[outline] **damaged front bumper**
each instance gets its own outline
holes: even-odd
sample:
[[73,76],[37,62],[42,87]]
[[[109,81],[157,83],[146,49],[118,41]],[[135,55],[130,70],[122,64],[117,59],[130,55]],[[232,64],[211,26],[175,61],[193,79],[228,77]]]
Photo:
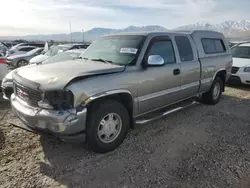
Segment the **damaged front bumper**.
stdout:
[[18,118],[20,120],[19,123],[12,123],[13,125],[33,132],[40,133],[48,133],[60,138],[63,140],[81,141],[85,141],[85,130],[87,115],[87,110],[88,109],[84,108],[80,111],[75,108],[63,111],[51,110],[43,109],[39,107],[33,107],[29,105],[14,94],[11,94],[11,103],[12,109],[14,113]]

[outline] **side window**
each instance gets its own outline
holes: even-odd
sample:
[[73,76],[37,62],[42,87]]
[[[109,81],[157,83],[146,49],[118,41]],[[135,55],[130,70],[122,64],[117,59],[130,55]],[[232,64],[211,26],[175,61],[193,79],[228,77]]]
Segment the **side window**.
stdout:
[[226,51],[225,46],[223,42],[224,41],[217,39],[219,40],[214,40],[215,44],[216,52],[221,53]]
[[171,41],[169,40],[166,40],[162,41],[156,41],[152,44],[148,54],[148,56],[153,55],[159,55],[163,57],[165,64],[175,63],[175,56],[173,46]]
[[201,39],[204,50],[205,53],[208,54],[217,53],[221,53],[226,51],[224,43],[221,39]]
[[184,36],[176,36],[175,39],[178,49],[181,61],[183,62],[188,61],[192,61],[194,58],[193,52],[190,42],[188,38]]
[[213,40],[211,39],[202,39],[202,43],[204,50],[205,53],[207,54],[216,53],[215,45]]
[[21,51],[28,52],[32,50],[33,49],[35,48],[26,47],[28,48],[23,48],[19,50]]

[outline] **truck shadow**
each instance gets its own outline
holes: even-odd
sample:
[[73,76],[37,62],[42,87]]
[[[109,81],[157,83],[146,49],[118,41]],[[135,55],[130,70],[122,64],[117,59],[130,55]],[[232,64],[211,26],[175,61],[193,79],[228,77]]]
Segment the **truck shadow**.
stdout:
[[227,83],[227,85],[225,86],[232,88],[239,89],[245,91],[250,91],[250,85],[245,85],[237,83],[236,83],[230,82],[232,83]]
[[42,145],[45,158],[49,163],[40,162],[40,172],[45,175],[48,176],[61,184],[65,185],[68,187],[74,187],[74,183],[78,182],[84,174],[82,174],[75,169],[80,167],[79,166],[82,160],[84,161],[89,158],[92,158],[97,155],[90,151],[85,143],[66,143],[59,140],[50,136],[41,136],[40,139],[41,145]]

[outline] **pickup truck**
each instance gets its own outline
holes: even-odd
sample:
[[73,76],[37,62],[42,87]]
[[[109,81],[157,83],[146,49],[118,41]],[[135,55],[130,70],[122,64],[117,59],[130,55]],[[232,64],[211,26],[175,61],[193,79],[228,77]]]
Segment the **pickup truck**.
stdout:
[[11,96],[11,105],[14,113],[20,121],[14,125],[33,132],[41,133],[50,133],[63,140],[70,141],[87,141],[92,150],[99,153],[104,153],[115,149],[123,142],[130,128],[133,128],[136,123],[145,123],[191,105],[198,95],[204,103],[212,105],[218,103],[225,88],[225,83],[230,76],[232,65],[232,56],[226,40],[222,33],[211,31],[174,31],[172,32],[142,32],[111,35],[101,37],[91,44],[87,50],[78,59],[57,63],[40,65],[19,69],[12,73],[14,85],[14,92]]

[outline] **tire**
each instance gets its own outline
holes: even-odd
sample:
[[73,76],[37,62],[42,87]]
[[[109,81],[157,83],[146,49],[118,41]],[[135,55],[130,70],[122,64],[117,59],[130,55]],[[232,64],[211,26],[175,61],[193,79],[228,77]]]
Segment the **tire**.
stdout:
[[[117,148],[124,140],[128,132],[130,125],[130,118],[126,108],[120,103],[116,101],[111,100],[105,101],[101,103],[96,103],[91,106],[89,110],[89,114],[87,122],[87,142],[90,147],[90,149],[97,153],[106,153],[111,151]],[[120,121],[120,124],[115,124]],[[116,130],[119,133],[115,133]],[[112,120],[109,119],[114,119]]]
[[28,61],[24,60],[19,60],[17,63],[17,67],[16,65],[17,68],[28,65]]
[[[202,95],[202,99],[203,103],[211,105],[215,105],[216,104],[220,101],[222,93],[223,87],[223,83],[220,77],[216,77],[209,91],[205,93]],[[218,93],[216,92],[217,90],[218,92]]]

